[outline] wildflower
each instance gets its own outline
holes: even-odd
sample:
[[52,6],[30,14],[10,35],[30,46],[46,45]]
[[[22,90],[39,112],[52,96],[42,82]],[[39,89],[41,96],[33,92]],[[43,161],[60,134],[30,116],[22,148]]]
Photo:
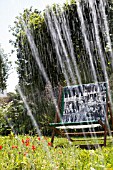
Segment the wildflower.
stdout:
[[19,147],[14,145],[13,144],[12,149],[17,148]]
[[27,147],[28,145],[29,147],[30,141],[30,139],[28,137],[25,142]]
[[29,146],[31,144],[28,142],[26,142],[26,146]]
[[2,147],[0,144],[0,149],[1,151]]
[[48,142],[48,146],[52,146],[52,143],[50,142]]
[[22,138],[22,142],[24,145],[25,142]]
[[32,147],[33,152],[36,148],[33,144]]
[[30,139],[28,137],[25,142],[26,142],[26,143],[30,141]]
[[36,138],[40,141],[40,137]]
[[26,145],[27,146],[29,146],[30,142],[30,139],[28,137],[26,140],[22,139],[22,143]]

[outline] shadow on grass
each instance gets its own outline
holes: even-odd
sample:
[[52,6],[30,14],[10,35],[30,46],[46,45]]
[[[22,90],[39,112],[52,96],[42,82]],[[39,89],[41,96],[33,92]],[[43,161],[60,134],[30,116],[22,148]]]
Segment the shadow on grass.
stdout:
[[[55,148],[68,148],[74,146],[77,148],[79,148],[89,150],[93,149],[94,150],[99,148],[100,147],[104,147],[103,140],[103,138],[99,138],[95,139],[88,138],[84,140],[84,138],[78,138],[77,140],[74,138],[73,142],[65,141],[67,140],[62,138],[58,143],[56,141],[55,145],[56,144]],[[109,147],[113,146],[113,139],[107,139],[107,141],[106,146]]]

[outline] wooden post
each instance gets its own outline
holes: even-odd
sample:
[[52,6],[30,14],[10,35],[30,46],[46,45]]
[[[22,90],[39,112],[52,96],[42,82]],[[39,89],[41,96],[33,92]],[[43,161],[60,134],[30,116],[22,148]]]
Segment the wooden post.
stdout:
[[52,147],[53,145],[55,133],[55,127],[52,132],[51,143]]
[[109,103],[109,99],[106,106],[106,117],[104,127],[104,146],[106,146],[106,142],[108,129],[107,125],[108,121],[108,111]]
[[[109,107],[109,111],[110,111],[110,118],[111,118],[111,122],[112,122],[112,128],[113,128],[113,114],[112,114],[113,113],[113,107],[112,107],[112,103],[110,103],[109,97],[108,97],[108,107]],[[109,89],[110,90],[110,82],[108,83]],[[110,96],[108,95],[108,96]]]
[[109,100],[108,105],[108,107],[110,112],[110,116],[112,124],[112,129],[113,127],[113,120],[112,109],[113,111],[111,104]]
[[107,128],[105,124],[104,135],[104,146],[106,146],[106,142],[107,134]]
[[[105,124],[100,120],[98,121],[101,126],[103,127],[104,131],[104,146],[106,146],[107,133],[108,130],[106,125],[106,121],[105,119]],[[107,115],[106,118],[107,120]]]

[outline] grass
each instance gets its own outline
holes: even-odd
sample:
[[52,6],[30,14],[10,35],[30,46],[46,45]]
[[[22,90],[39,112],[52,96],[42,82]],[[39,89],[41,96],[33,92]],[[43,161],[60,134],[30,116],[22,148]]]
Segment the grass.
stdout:
[[[3,170],[54,170],[52,169],[59,170],[104,170],[113,170],[113,151],[112,138],[109,137],[107,141],[107,147],[97,148],[99,149],[93,150],[88,150],[79,148],[79,144],[87,144],[88,141],[89,144],[93,144],[95,143],[94,139],[87,138],[87,141],[81,141],[84,139],[82,138],[77,138],[76,137],[77,141],[70,144],[69,143],[66,139],[67,138],[61,138],[55,137],[54,147],[51,147],[50,138],[46,137],[40,138],[36,136],[18,136],[16,139],[15,137],[10,135],[11,136],[5,136],[7,137],[0,136],[0,169]],[[101,141],[100,139],[99,142]]]

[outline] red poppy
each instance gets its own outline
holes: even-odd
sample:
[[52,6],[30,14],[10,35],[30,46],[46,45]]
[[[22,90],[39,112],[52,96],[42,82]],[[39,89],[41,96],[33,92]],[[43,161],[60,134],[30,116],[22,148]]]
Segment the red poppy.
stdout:
[[14,145],[13,144],[12,149],[17,148],[19,147]]
[[0,149],[1,151],[2,147],[0,144]]
[[30,145],[28,141],[26,144],[26,146],[29,146]]
[[36,138],[40,141],[40,137]]
[[25,146],[29,146],[30,142],[30,139],[28,137],[26,140],[22,139],[22,143],[25,144],[27,145]]
[[33,144],[32,146],[32,150],[35,150],[36,148]]
[[24,145],[25,142],[22,138],[22,142]]
[[30,141],[30,139],[28,137],[25,142],[27,147],[28,145],[29,147]]
[[28,137],[25,142],[26,142],[26,143],[30,141],[30,139]]
[[52,146],[52,143],[50,142],[48,142],[48,146]]

